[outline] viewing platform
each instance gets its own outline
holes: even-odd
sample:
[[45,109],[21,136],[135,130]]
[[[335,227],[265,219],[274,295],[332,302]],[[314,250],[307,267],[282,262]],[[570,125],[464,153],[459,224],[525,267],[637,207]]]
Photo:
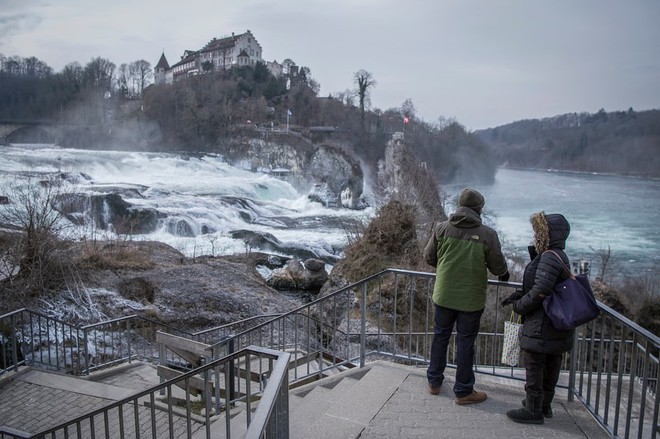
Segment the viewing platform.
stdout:
[[[506,411],[520,407],[524,394],[525,372],[519,359],[517,367],[502,365],[503,331],[499,309],[485,321],[475,343],[476,390],[487,392],[489,398],[481,404],[460,406],[453,403],[455,338],[450,339],[445,382],[438,396],[429,395],[426,376],[433,324],[430,309],[433,274],[390,268],[280,315],[261,315],[192,333],[143,316],[132,315],[79,327],[25,308],[0,316],[3,332],[0,377],[0,439],[73,438],[251,438],[455,438],[511,437],[538,438],[658,438],[659,399],[656,395],[660,338],[599,302],[600,316],[574,330],[574,349],[564,354],[553,406],[554,416],[541,425],[516,424],[507,418]],[[496,303],[520,284],[489,280],[490,300]]]
[[[290,438],[375,439],[430,438],[514,438],[518,437],[595,439],[611,437],[598,423],[579,401],[567,402],[567,391],[559,391],[553,404],[554,416],[542,425],[517,425],[506,417],[506,411],[520,406],[524,393],[522,382],[478,374],[475,388],[488,394],[486,402],[467,406],[453,404],[453,369],[448,370],[447,377],[438,396],[428,394],[425,368],[376,361],[361,369],[353,369],[289,391]],[[25,433],[36,433],[75,418],[93,410],[159,383],[154,366],[140,362],[133,362],[82,378],[30,368],[23,369],[19,373],[3,375],[0,381],[0,424]],[[212,438],[224,437],[224,426],[221,416],[212,426]],[[201,423],[194,437],[203,437]],[[176,437],[185,437],[185,428],[180,428]],[[116,430],[110,429],[110,438],[119,437]],[[243,437],[244,430],[231,437]]]

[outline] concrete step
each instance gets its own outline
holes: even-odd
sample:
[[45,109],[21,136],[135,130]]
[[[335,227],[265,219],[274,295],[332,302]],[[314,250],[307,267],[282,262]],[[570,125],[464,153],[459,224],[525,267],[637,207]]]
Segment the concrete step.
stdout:
[[327,384],[320,384],[308,391],[291,393],[289,399],[289,410],[292,419],[296,418],[308,420],[316,418],[324,412],[328,406],[339,403],[344,395],[358,383],[358,379],[351,377],[346,377]]
[[[204,426],[192,435],[192,439],[225,439],[227,438],[226,429],[226,420],[225,415],[223,412],[221,416],[215,417],[210,426],[210,436],[207,438],[206,433],[206,427]],[[244,407],[233,411],[230,416],[230,432],[231,438],[243,438],[247,430],[247,413]]]
[[[290,411],[290,438],[357,438],[364,429],[406,378],[407,373],[399,369],[382,367],[371,369],[361,369],[357,372],[352,374],[348,372],[342,378],[332,377],[316,384],[317,388],[323,388],[328,390],[315,392],[311,391],[303,396],[301,400],[296,401]],[[330,383],[334,384],[331,388],[325,387]]]

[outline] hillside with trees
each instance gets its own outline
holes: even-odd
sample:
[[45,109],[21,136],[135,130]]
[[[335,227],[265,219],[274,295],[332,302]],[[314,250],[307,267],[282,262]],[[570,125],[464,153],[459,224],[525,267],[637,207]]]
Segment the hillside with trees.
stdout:
[[290,130],[315,142],[333,143],[351,152],[374,171],[393,133],[403,131],[412,152],[441,181],[487,182],[493,180],[495,168],[492,152],[482,141],[457,122],[429,123],[417,118],[413,102],[408,98],[400,107],[383,110],[370,107],[370,94],[376,90],[377,82],[371,73],[360,69],[347,82],[347,90],[326,96],[319,96],[320,85],[313,79],[310,69],[289,59],[284,61],[284,75],[274,77],[264,64],[209,71],[168,84],[151,85],[151,65],[142,59],[119,67],[107,59],[95,58],[83,66],[75,61],[58,73],[37,58],[0,57],[0,119],[7,121],[40,121],[72,125],[61,145],[65,147],[151,151],[210,151],[220,153],[237,134],[262,138],[268,130]]
[[658,178],[660,177],[660,110],[653,110],[636,112],[631,107],[628,111],[606,112],[602,109],[595,114],[583,113],[573,113],[542,119],[523,120],[494,128],[474,132],[474,134],[491,147],[500,164],[511,167],[568,170],[573,171],[607,173]]

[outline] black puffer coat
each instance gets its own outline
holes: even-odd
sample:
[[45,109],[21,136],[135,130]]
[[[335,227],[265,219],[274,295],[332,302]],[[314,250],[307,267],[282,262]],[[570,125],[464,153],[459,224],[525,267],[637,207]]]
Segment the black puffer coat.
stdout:
[[[545,215],[541,213],[531,217],[534,226],[536,247],[538,253],[526,267],[523,279],[523,297],[513,302],[513,310],[523,316],[524,321],[521,340],[521,349],[532,352],[548,354],[559,354],[568,351],[572,348],[574,330],[564,331],[554,328],[543,308],[544,298],[552,294],[555,284],[569,277],[567,270],[555,254],[546,250],[553,250],[561,257],[566,266],[570,267],[569,259],[564,251],[566,240],[570,232],[570,226],[566,219],[560,214],[553,214]],[[545,223],[539,226],[534,221]],[[538,236],[546,233],[548,236]]]

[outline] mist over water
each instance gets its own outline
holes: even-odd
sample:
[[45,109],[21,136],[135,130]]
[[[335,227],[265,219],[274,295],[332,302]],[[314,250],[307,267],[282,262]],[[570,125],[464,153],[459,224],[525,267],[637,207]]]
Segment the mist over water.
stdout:
[[[60,148],[50,145],[13,145],[0,148],[0,179],[13,178],[28,171],[49,173],[54,172],[85,173],[91,180],[84,179],[64,190],[87,193],[106,193],[112,188],[135,189],[123,192],[122,198],[136,207],[153,208],[167,215],[153,234],[132,236],[131,239],[162,241],[173,246],[188,256],[235,254],[245,253],[247,249],[244,240],[230,238],[229,231],[247,230],[271,234],[284,243],[310,251],[319,256],[339,256],[347,240],[344,225],[346,221],[368,219],[373,213],[373,209],[354,211],[346,209],[329,209],[313,202],[287,182],[264,173],[257,173],[229,166],[220,155],[206,154],[178,154],[80,150]],[[168,225],[183,219],[196,236],[177,236]],[[104,232],[97,239],[114,237],[112,233]],[[78,235],[86,235],[90,231],[78,228]]]
[[[485,197],[485,218],[500,233],[505,249],[527,258],[527,247],[533,236],[529,218],[531,214],[540,211],[563,214],[572,226],[566,250],[572,260],[582,259],[589,260],[592,265],[592,276],[598,275],[600,262],[596,252],[611,249],[610,274],[616,277],[629,275],[634,276],[657,273],[660,262],[660,181],[655,180],[603,175],[504,169],[498,169],[493,185],[474,185]],[[465,185],[454,185],[444,188],[452,198]],[[446,209],[451,212],[453,206]]]

